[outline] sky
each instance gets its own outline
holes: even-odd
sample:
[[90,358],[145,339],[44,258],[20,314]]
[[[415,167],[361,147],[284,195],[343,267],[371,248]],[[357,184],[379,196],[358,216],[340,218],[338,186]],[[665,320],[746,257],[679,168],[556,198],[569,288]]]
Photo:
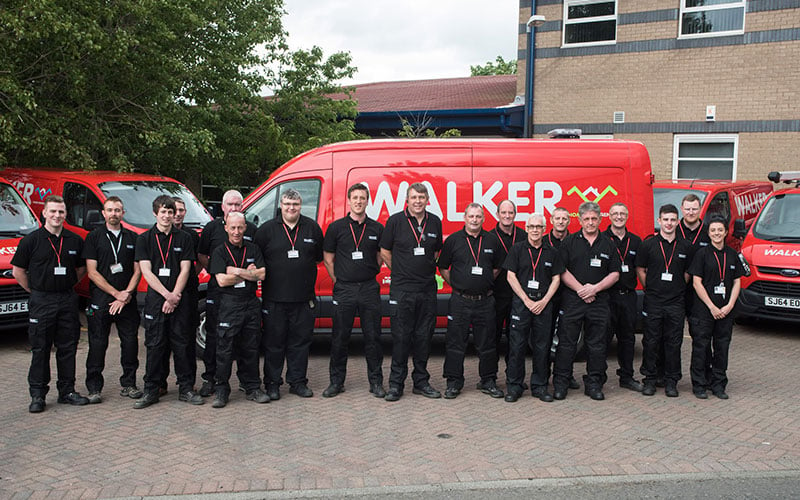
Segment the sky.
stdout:
[[359,69],[353,79],[340,83],[357,84],[391,81],[459,77],[469,77],[471,65],[483,65],[501,55],[506,60],[516,60],[519,0],[285,0],[284,5],[287,14],[283,19],[291,49],[310,48],[315,45],[322,48],[326,56],[339,51],[351,52],[352,64]]

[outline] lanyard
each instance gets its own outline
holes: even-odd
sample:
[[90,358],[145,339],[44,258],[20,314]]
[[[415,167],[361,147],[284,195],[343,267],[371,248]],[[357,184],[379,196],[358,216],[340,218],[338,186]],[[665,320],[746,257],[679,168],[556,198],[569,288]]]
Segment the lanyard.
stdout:
[[[696,245],[695,244],[700,235],[702,231],[702,222],[701,224],[698,228],[697,232],[694,237],[692,241],[692,245]],[[686,239],[685,233],[683,228],[683,224],[679,224],[679,228],[681,232],[683,239]]]
[[293,240],[291,236],[288,228],[286,224],[282,222],[282,225],[288,238],[292,248],[292,250],[295,250],[295,243],[299,233],[299,228],[295,225],[296,232]]
[[532,257],[532,253],[530,248],[528,248],[528,251],[530,258],[533,271],[532,272],[532,279],[535,279],[536,275],[536,268],[540,259],[542,252],[542,247],[540,247],[535,264]]
[[[619,254],[621,261],[622,264],[624,264],[624,259],[628,252],[630,242],[630,238],[628,238],[625,249],[624,253],[620,253],[619,251],[619,247],[617,245],[616,249],[618,254]],[[662,247],[662,251],[663,253],[663,249]]]
[[352,224],[348,224],[349,227],[351,231],[355,245],[355,250],[359,252],[359,247],[365,233],[366,225],[366,221],[365,221],[362,228],[361,234],[358,239],[359,240],[356,240],[355,233],[352,227]]
[[662,253],[663,258],[664,256],[664,261],[666,265],[665,271],[668,272],[671,264],[671,262],[674,256],[676,246],[677,246],[675,241],[673,241],[674,246],[673,246],[669,261],[667,260],[665,252],[663,246],[663,241],[660,241],[659,243]]
[[480,236],[479,240],[477,256],[476,255],[471,244],[470,240],[468,235],[465,237],[470,251],[475,262],[475,266],[479,266],[479,261],[482,242],[482,236]]
[[726,264],[727,255],[724,251],[724,247],[723,250],[723,262],[721,266],[720,267],[720,262],[717,256],[717,252],[715,250],[712,252],[717,262],[718,266],[720,279],[720,283],[724,283],[724,280]]
[[[236,260],[229,246],[225,242],[225,246],[235,266]],[[246,254],[246,247],[244,247],[244,249],[242,257],[242,261],[240,265],[238,267],[243,269],[244,267],[245,260]]]
[[61,267],[60,256],[63,246],[63,238],[59,237],[60,241],[59,248],[57,252],[51,239],[48,236],[48,241],[57,257],[58,267]]
[[[118,254],[121,248],[121,246],[123,238],[122,232],[120,232],[119,239],[116,249],[114,247],[113,241],[108,233],[106,233],[106,235],[110,243],[111,247],[114,257],[115,264],[119,263],[118,262]],[[160,250],[160,246],[159,244],[159,248]]]
[[419,237],[417,231],[411,222],[410,218],[407,217],[407,220],[412,230],[413,235],[417,243],[417,247],[421,247],[422,235],[423,234],[427,223],[427,212],[422,225],[419,229]]
[[[161,257],[163,266],[161,267],[166,268],[168,267],[166,261],[165,253],[162,250],[162,248],[157,234],[157,243],[158,247]],[[166,252],[166,257],[167,255],[168,257],[171,246],[172,237],[172,233],[171,232],[168,242]]]
[[[496,226],[495,231],[503,247],[507,255],[508,252],[508,248],[504,242],[502,237]],[[517,232],[514,227],[512,230],[512,241],[511,245],[513,246],[515,242]]]

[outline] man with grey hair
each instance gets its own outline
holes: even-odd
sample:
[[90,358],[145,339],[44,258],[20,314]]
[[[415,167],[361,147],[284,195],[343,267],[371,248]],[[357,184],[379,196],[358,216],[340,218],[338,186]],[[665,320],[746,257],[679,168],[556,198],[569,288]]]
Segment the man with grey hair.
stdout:
[[566,397],[576,352],[577,342],[581,329],[585,332],[584,338],[587,354],[586,374],[584,378],[585,394],[595,400],[604,400],[602,387],[606,380],[606,333],[609,316],[609,288],[618,280],[621,267],[615,244],[607,236],[599,231],[601,213],[599,205],[593,202],[584,202],[579,207],[579,218],[582,230],[566,237],[559,250],[566,269],[561,276],[564,287],[560,317],[559,339],[554,366],[554,399],[562,400]]
[[[208,397],[214,392],[216,367],[217,326],[219,322],[219,287],[215,275],[210,273],[210,277],[206,296],[205,347],[203,354],[203,359],[205,370],[202,375],[203,383],[199,392],[201,396]],[[208,271],[211,265],[210,258],[216,248],[224,244],[228,239],[225,226],[227,215],[232,212],[241,212],[243,200],[242,194],[236,190],[228,190],[223,194],[221,208],[224,216],[215,218],[204,227],[197,246],[197,255],[199,265]],[[243,240],[247,242],[253,242],[257,227],[247,220]]]
[[317,264],[323,261],[323,233],[316,221],[301,214],[302,200],[299,191],[289,188],[280,195],[280,214],[260,226],[255,236],[255,242],[261,249],[265,262],[266,277],[262,282],[262,348],[265,352],[264,369],[264,382],[267,393],[271,400],[279,399],[284,361],[286,365],[286,381],[290,387],[290,392],[301,397],[312,397],[314,392],[308,387],[307,370],[309,353],[314,326],[315,286],[317,275]]

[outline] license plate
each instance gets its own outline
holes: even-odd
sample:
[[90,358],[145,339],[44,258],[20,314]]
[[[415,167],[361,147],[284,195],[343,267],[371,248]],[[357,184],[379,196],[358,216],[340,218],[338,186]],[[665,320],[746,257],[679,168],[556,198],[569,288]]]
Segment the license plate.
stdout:
[[796,298],[776,297],[767,296],[765,299],[765,305],[767,306],[787,308],[796,309],[800,309],[800,298]]
[[8,314],[19,313],[28,311],[28,301],[20,301],[18,302],[10,302],[0,303],[0,314]]

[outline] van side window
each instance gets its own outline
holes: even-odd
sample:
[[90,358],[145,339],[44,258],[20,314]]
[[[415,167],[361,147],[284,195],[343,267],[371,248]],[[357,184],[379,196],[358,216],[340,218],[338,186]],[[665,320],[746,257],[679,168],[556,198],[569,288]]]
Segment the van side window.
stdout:
[[727,192],[723,192],[716,195],[711,201],[707,210],[706,219],[711,215],[715,214],[724,217],[726,221],[731,221],[730,206],[730,200]]
[[90,191],[85,186],[74,183],[66,182],[64,186],[64,197],[67,213],[67,222],[72,225],[88,230],[92,229],[103,222],[102,211],[102,204],[95,194]]
[[252,222],[258,226],[273,218],[279,214],[279,205],[280,195],[290,189],[294,189],[300,193],[302,200],[302,206],[301,213],[311,219],[316,220],[319,209],[319,199],[321,183],[318,179],[301,179],[288,181],[273,187],[263,196],[251,205],[246,211],[246,217],[248,221]]

